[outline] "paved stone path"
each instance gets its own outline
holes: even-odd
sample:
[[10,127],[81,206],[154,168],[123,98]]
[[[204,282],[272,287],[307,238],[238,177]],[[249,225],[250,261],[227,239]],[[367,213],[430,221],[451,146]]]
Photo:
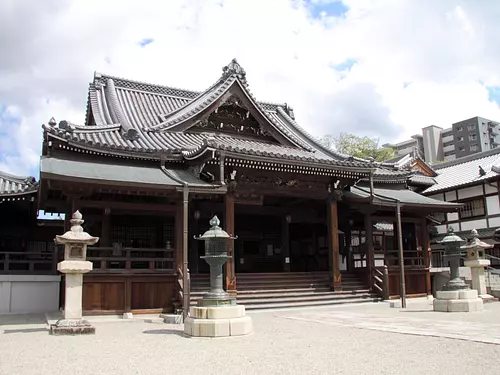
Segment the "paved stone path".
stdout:
[[[293,315],[283,315],[288,319],[305,321],[336,326],[343,326],[369,330],[389,332],[403,334],[425,336],[439,337],[486,343],[500,345],[500,324],[482,323],[442,320],[434,320],[432,316],[427,319],[409,317],[407,313],[405,316],[386,316],[374,314],[358,313],[351,311],[313,311],[305,313],[301,313]],[[433,314],[433,312],[428,312],[428,314]]]

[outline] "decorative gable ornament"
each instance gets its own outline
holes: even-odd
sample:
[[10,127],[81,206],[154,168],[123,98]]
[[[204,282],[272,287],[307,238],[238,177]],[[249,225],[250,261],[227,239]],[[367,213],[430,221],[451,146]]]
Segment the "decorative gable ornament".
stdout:
[[237,61],[234,57],[231,62],[226,66],[222,68],[223,72],[221,79],[225,80],[226,79],[230,77],[232,75],[237,75],[240,80],[245,83],[246,83],[246,73],[245,71]]

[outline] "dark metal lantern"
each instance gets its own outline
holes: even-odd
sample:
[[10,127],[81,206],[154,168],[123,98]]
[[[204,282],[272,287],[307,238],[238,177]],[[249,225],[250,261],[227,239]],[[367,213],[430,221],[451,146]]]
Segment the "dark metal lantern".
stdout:
[[238,237],[232,237],[219,226],[220,222],[216,215],[209,222],[211,228],[205,232],[202,236],[194,237],[195,239],[205,241],[205,255],[200,257],[210,265],[210,290],[198,303],[199,306],[215,306],[232,305],[236,303],[235,298],[230,296],[223,288],[223,277],[222,266],[231,256],[227,255],[227,241]]
[[449,227],[448,231],[448,235],[444,237],[442,241],[439,242],[445,245],[445,253],[444,257],[449,261],[450,265],[450,281],[441,289],[444,291],[449,291],[469,289],[469,288],[462,278],[460,278],[459,273],[460,261],[462,254],[461,245],[465,243],[466,241],[454,233],[453,227]]

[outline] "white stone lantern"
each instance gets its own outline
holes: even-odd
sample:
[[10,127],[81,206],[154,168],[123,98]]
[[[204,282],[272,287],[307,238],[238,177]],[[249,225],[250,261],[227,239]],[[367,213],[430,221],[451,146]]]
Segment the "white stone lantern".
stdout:
[[82,319],[82,296],[83,274],[91,271],[93,267],[91,262],[86,261],[87,246],[97,244],[99,237],[93,237],[84,231],[81,225],[83,224],[82,215],[78,210],[73,215],[70,221],[71,225],[71,229],[62,235],[57,235],[54,241],[58,244],[64,244],[64,260],[58,263],[58,271],[65,274],[65,299],[64,318],[58,321],[50,327],[50,333],[56,335],[62,335],[91,334],[95,333],[95,328],[86,321]]
[[461,247],[467,251],[467,258],[464,263],[464,267],[471,267],[472,288],[478,292],[479,297],[483,299],[483,301],[494,300],[494,297],[487,293],[485,273],[485,267],[490,266],[490,260],[486,259],[485,250],[494,247],[491,245],[479,240],[477,230],[473,229],[471,233],[472,238],[468,244]]

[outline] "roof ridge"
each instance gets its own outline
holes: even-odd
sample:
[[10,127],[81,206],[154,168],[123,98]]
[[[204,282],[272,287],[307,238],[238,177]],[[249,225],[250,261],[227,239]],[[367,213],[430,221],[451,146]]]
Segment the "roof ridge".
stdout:
[[500,154],[500,147],[494,148],[489,150],[477,153],[463,157],[441,163],[435,164],[430,165],[432,169],[437,170],[470,162],[497,154]]
[[198,91],[171,86],[159,84],[138,80],[121,77],[116,76],[103,73],[95,72],[94,75],[94,81],[102,78],[111,79],[115,80],[128,82],[133,83],[140,84],[153,87],[168,89],[174,90],[191,94],[199,95],[200,91]]
[[36,183],[36,178],[33,176],[25,176],[15,175],[2,171],[0,171],[0,177],[18,182],[24,182],[28,183],[27,180],[31,180],[30,183]]

